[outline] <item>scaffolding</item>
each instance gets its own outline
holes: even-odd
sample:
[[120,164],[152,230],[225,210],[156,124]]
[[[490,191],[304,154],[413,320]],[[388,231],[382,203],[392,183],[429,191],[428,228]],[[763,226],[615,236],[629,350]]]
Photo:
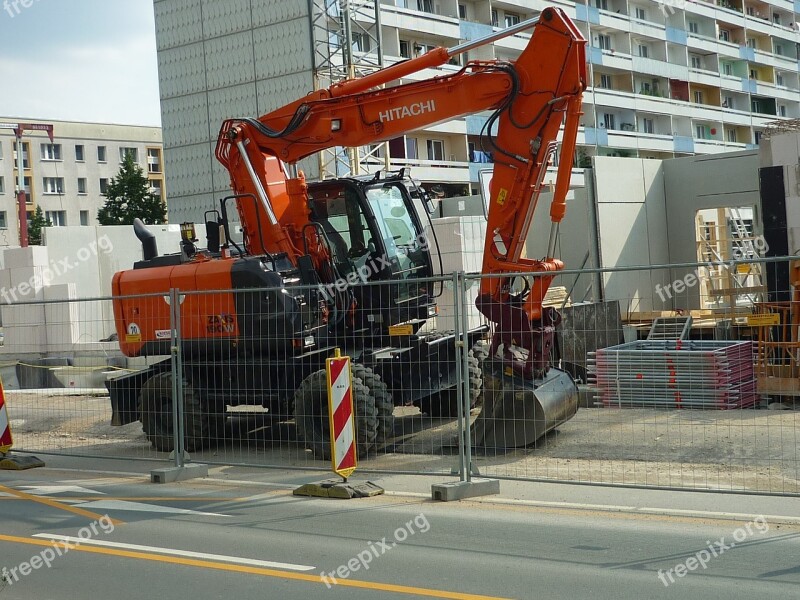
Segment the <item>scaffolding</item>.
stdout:
[[[367,75],[383,67],[383,60],[380,9],[380,2],[368,0],[309,0],[312,38],[314,47],[313,56],[314,84],[316,89],[325,89],[338,82]],[[319,153],[321,179],[351,176],[388,167],[388,144],[384,142],[360,148],[333,147]]]

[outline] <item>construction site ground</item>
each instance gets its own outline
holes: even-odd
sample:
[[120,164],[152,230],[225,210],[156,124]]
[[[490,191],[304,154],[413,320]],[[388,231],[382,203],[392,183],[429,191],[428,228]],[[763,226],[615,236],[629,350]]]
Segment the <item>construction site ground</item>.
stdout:
[[[506,451],[477,449],[474,460],[482,475],[582,482],[800,494],[800,410],[749,409],[724,411],[594,407],[580,409],[577,415],[531,447]],[[169,461],[168,454],[152,450],[138,423],[112,428],[109,397],[99,392],[83,393],[66,390],[31,390],[7,393],[11,424],[17,450],[103,457]],[[293,422],[277,421],[257,407],[240,407],[231,411],[224,440],[211,448],[191,454],[191,461],[211,463],[325,469],[327,463],[317,460],[295,439]],[[398,472],[448,473],[458,464],[457,427],[455,419],[430,419],[411,407],[396,408],[395,438],[376,454],[360,458],[360,468]]]

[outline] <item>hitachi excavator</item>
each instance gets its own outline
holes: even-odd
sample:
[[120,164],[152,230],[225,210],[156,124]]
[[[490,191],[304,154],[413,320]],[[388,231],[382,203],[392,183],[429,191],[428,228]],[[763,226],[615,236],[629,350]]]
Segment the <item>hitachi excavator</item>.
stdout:
[[[227,406],[259,403],[275,416],[295,419],[299,437],[320,458],[330,453],[324,363],[337,347],[354,358],[354,398],[359,453],[370,452],[391,438],[393,405],[414,404],[433,416],[454,414],[457,347],[484,339],[487,327],[470,330],[456,345],[453,333],[427,334],[422,326],[436,314],[435,256],[439,248],[424,231],[433,205],[406,170],[308,183],[296,162],[328,148],[363,146],[397,138],[408,132],[482,111],[491,111],[484,128],[484,148],[494,156],[482,279],[476,304],[491,328],[488,354],[480,369],[471,355],[468,374],[476,395],[483,385],[484,406],[474,425],[474,441],[479,445],[507,448],[527,445],[576,414],[578,390],[569,375],[549,364],[559,313],[542,305],[547,288],[564,263],[554,257],[558,224],[564,216],[583,93],[586,85],[585,39],[562,10],[548,7],[539,17],[452,48],[439,48],[360,78],[351,79],[317,91],[261,117],[226,120],[221,127],[215,154],[229,172],[234,193],[206,214],[207,248],[197,248],[192,225],[185,224],[181,253],[159,256],[153,236],[139,221],[134,226],[143,247],[143,260],[113,277],[114,315],[122,352],[129,357],[168,355],[172,349],[175,315],[171,316],[170,289],[183,294],[179,307],[185,437],[188,450],[223,436]],[[173,444],[172,377],[169,358],[144,370],[109,381],[114,426],[141,420],[145,434],[157,449],[170,450]],[[459,71],[419,81],[401,82],[401,78],[441,65],[474,48],[532,28],[531,38],[517,60],[468,61]],[[555,154],[562,121],[564,127],[550,216],[552,224],[545,257],[538,261],[521,256],[548,165]],[[242,242],[233,241],[228,205],[234,204],[242,227]]]

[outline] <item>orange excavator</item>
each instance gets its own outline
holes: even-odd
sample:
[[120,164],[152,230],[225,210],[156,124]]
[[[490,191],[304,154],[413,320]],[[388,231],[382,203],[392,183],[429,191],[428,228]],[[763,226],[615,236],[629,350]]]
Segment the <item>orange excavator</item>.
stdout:
[[[547,7],[539,17],[452,48],[439,48],[360,78],[347,80],[316,92],[260,117],[227,120],[221,127],[215,155],[230,173],[233,193],[206,215],[207,248],[197,248],[192,225],[185,224],[181,253],[159,257],[154,238],[139,221],[133,226],[143,246],[143,260],[113,277],[114,313],[121,349],[128,356],[163,356],[170,352],[175,316],[166,298],[175,288],[183,294],[179,309],[185,416],[183,426],[188,449],[200,447],[215,437],[223,437],[226,406],[259,402],[275,415],[294,417],[299,435],[319,457],[329,453],[324,362],[337,346],[353,357],[359,452],[368,452],[391,437],[393,405],[415,404],[433,417],[455,414],[456,350],[453,333],[427,334],[422,326],[436,314],[435,241],[425,228],[433,206],[426,192],[404,170],[308,183],[296,162],[328,148],[365,146],[467,115],[490,110],[481,140],[494,159],[481,285],[476,304],[492,328],[487,358],[479,366],[477,353],[471,353],[468,373],[475,397],[482,391],[485,405],[474,426],[476,444],[511,448],[528,444],[575,414],[577,390],[569,376],[549,364],[559,313],[541,305],[549,285],[564,264],[555,257],[557,227],[564,215],[586,76],[584,37],[561,9]],[[109,383],[115,426],[141,419],[146,435],[156,448],[170,450],[173,437],[171,368],[169,359]],[[411,74],[442,65],[475,47],[533,28],[532,36],[517,60],[467,61],[460,71],[419,81],[400,82]],[[554,157],[562,121],[564,126],[554,194],[549,208],[552,228],[545,257],[535,261],[521,256],[548,165]],[[238,244],[232,238],[227,206],[235,204],[244,235]],[[471,347],[485,337],[486,326],[465,332],[464,341]]]

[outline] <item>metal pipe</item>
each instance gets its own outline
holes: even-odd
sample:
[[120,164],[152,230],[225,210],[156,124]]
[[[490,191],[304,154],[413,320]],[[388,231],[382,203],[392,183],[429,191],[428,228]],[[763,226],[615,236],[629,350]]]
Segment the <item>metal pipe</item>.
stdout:
[[448,55],[452,57],[480,46],[485,45],[512,35],[533,27],[538,24],[540,17],[535,17],[521,22],[512,26],[474,40],[467,41],[447,49]]
[[243,141],[238,140],[236,144],[244,163],[257,191],[259,198],[272,225],[277,227],[278,221],[270,202],[267,194],[260,179],[257,175],[246,151]]

